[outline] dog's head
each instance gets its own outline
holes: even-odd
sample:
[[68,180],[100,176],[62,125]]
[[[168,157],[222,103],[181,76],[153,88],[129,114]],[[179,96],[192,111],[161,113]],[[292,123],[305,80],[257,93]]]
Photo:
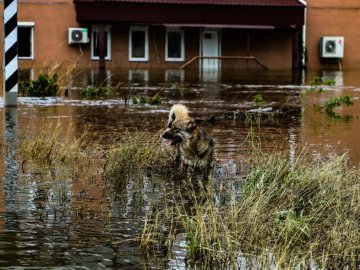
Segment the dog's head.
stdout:
[[169,140],[171,145],[176,145],[191,138],[193,134],[194,129],[197,127],[197,123],[195,119],[193,118],[187,117],[189,118],[180,119],[173,121],[175,122],[170,123],[168,127],[162,134],[162,138]]

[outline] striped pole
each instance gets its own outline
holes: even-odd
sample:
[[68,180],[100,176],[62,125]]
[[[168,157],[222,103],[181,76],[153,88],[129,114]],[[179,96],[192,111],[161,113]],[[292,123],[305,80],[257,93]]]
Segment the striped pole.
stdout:
[[13,106],[17,105],[18,81],[18,51],[17,47],[18,43],[17,30],[17,0],[4,0],[4,10],[3,14],[4,22],[4,27],[3,36],[4,40],[3,75],[3,94],[5,106]]

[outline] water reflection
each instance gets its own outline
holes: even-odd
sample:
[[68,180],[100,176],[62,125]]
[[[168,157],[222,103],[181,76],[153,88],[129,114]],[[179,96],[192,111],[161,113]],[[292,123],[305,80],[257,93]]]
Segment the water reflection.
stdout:
[[[40,128],[49,127],[56,122],[61,121],[64,138],[69,125],[73,127],[72,132],[76,135],[82,134],[87,125],[91,125],[90,137],[94,140],[100,141],[104,146],[127,130],[147,130],[155,134],[166,124],[168,107],[180,101],[189,107],[191,115],[202,118],[215,115],[217,120],[214,125],[204,125],[205,130],[214,138],[216,149],[216,158],[224,172],[234,175],[237,171],[233,161],[236,156],[241,159],[249,156],[250,148],[249,130],[253,127],[264,151],[285,151],[292,161],[302,146],[309,145],[315,154],[321,151],[350,152],[354,163],[359,160],[360,144],[358,139],[360,110],[359,105],[360,91],[356,90],[360,85],[356,79],[353,86],[347,83],[356,77],[345,72],[321,73],[322,78],[335,78],[337,86],[327,88],[324,94],[314,93],[306,97],[303,104],[300,99],[300,92],[309,87],[292,84],[293,78],[291,72],[271,72],[263,71],[208,74],[199,78],[199,73],[192,70],[166,70],[159,72],[138,69],[134,70],[107,70],[105,86],[114,86],[124,81],[124,87],[106,99],[87,100],[79,94],[79,89],[87,85],[100,83],[96,71],[81,71],[72,78],[69,96],[56,98],[37,98],[19,97],[19,107],[11,112],[4,110],[4,161],[2,186],[4,191],[0,197],[0,267],[18,266],[25,267],[60,267],[96,269],[106,268],[119,269],[142,269],[146,268],[185,269],[185,258],[184,236],[179,233],[173,246],[174,259],[166,262],[161,255],[144,260],[137,241],[150,204],[161,204],[168,199],[154,179],[144,176],[126,181],[117,195],[107,193],[95,179],[84,181],[71,175],[63,174],[61,170],[44,170],[19,167],[17,160],[21,160],[14,146],[26,135],[38,133]],[[337,112],[339,116],[351,115],[351,118],[333,118],[315,111],[314,104],[339,93],[353,95],[355,104],[348,108],[342,108]],[[247,117],[242,112],[255,108],[254,96],[260,93],[274,111],[287,105],[294,105],[298,110],[290,114],[264,114],[261,118]],[[122,93],[130,84],[134,89],[133,95],[151,97],[160,91],[163,104],[155,106],[146,105],[125,107]],[[305,83],[310,81],[314,74],[306,74]],[[30,77],[38,72],[32,71],[26,74]]]
[[17,196],[18,192],[18,171],[19,165],[17,159],[17,145],[18,141],[17,132],[18,127],[17,118],[17,108],[13,107],[9,107],[4,110],[3,140],[4,166],[4,176],[2,180],[2,184],[4,197],[3,203],[0,214],[0,223],[4,225],[0,233],[0,237],[4,239],[1,243],[2,249],[11,251],[11,253],[16,254],[18,247],[16,244],[17,238],[17,231],[20,225],[19,218],[17,211],[18,200]]

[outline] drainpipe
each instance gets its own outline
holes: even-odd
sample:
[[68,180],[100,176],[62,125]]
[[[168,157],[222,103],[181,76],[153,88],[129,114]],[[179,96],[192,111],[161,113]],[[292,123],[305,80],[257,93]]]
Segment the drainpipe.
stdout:
[[300,2],[304,5],[304,24],[302,25],[296,25],[294,29],[293,28],[292,41],[292,71],[293,83],[297,84],[302,82],[303,80],[303,74],[301,74],[301,70],[302,71],[305,64],[304,50],[305,46],[305,33],[306,27],[305,29],[306,19],[306,2],[303,0],[297,0]]
[[105,28],[104,23],[100,23],[98,27],[98,36],[99,54],[99,69],[101,70],[105,70]]
[[305,5],[304,12],[304,23],[302,31],[303,36],[302,37],[303,48],[302,61],[302,67],[306,67],[307,63],[306,62],[306,29],[307,11],[307,4],[305,0],[299,0],[301,3]]

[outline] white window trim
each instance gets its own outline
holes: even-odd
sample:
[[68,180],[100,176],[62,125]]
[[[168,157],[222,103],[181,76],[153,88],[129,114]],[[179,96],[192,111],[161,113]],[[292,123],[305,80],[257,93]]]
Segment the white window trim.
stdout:
[[[129,56],[129,61],[136,62],[140,62],[149,61],[149,27],[145,26],[130,26],[129,33]],[[145,31],[145,57],[132,57],[132,31]]]
[[[110,25],[106,25],[104,28],[104,31],[107,32],[107,51],[108,55],[105,56],[105,60],[111,60],[111,27]],[[91,59],[94,60],[99,60],[99,56],[94,56],[94,43],[93,34],[94,32],[98,32],[98,25],[92,25],[91,29]]]
[[21,60],[33,60],[34,58],[34,29],[35,23],[33,22],[19,22],[17,23],[18,27],[27,27],[31,28],[31,34],[30,38],[31,46],[31,56],[27,57],[22,57],[18,56],[18,59]]
[[[165,56],[165,60],[169,62],[180,62],[185,60],[185,47],[184,36],[184,32],[182,29],[176,28],[167,28],[166,33]],[[181,57],[179,58],[174,58],[168,57],[168,33],[170,32],[180,32],[181,34]]]

